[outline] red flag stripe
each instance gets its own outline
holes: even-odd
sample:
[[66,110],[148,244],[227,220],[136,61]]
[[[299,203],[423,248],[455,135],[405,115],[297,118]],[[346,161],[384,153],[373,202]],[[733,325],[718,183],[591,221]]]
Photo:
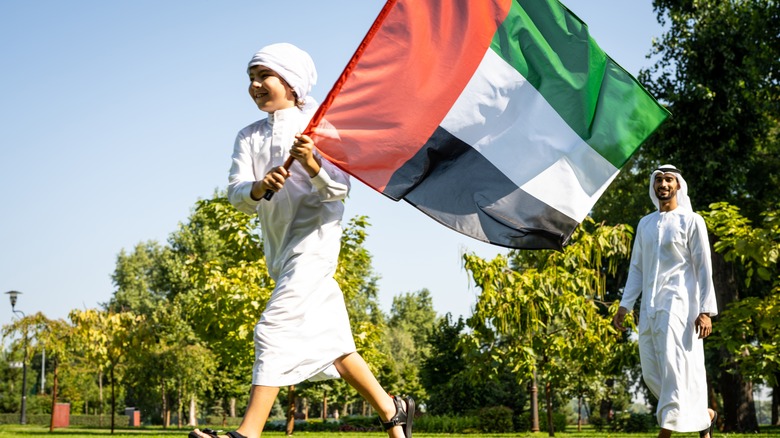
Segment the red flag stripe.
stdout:
[[[470,79],[488,49],[497,28],[509,12],[511,0],[443,2],[433,1],[397,0],[388,2],[311,123],[310,130],[319,150],[329,160],[379,191],[383,191],[394,172],[415,155],[437,128]],[[327,119],[321,118],[327,110]]]

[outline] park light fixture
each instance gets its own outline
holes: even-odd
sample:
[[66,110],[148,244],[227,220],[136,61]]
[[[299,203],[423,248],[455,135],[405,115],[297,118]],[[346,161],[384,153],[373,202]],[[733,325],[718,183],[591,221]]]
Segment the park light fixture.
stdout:
[[22,294],[21,292],[13,290],[12,290],[5,293],[9,296],[12,308],[12,311],[16,312],[15,307],[15,305],[17,301],[18,296]]
[[[27,423],[26,412],[26,397],[27,375],[26,359],[27,349],[27,334],[25,329],[24,335],[23,354],[22,362],[23,376],[22,389],[20,424],[24,425]],[[5,293],[9,296],[13,313],[20,313],[24,319],[25,315],[22,311],[14,309],[18,298],[22,293],[18,291],[12,290]]]

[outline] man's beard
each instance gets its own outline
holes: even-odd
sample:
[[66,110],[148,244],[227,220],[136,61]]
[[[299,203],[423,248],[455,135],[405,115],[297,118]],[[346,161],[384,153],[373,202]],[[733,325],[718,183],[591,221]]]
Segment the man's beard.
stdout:
[[671,191],[667,191],[665,195],[661,195],[660,191],[657,190],[655,194],[656,194],[657,199],[661,201],[666,201],[671,200],[675,195],[676,197],[676,192]]

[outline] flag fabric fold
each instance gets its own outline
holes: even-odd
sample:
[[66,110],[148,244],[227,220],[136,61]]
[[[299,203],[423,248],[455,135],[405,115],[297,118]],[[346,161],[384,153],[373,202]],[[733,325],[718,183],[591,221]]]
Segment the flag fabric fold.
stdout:
[[307,128],[324,157],[365,183],[394,200],[403,199],[442,224],[476,239],[511,248],[540,249],[562,249],[570,236],[633,153],[669,115],[635,79],[607,56],[589,36],[587,26],[556,0],[490,0],[484,1],[392,0],[387,3]]

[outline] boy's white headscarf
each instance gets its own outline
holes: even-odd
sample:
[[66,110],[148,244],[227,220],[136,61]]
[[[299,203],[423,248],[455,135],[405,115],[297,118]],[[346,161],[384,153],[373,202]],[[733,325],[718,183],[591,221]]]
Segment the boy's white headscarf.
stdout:
[[252,67],[260,65],[270,68],[286,81],[295,92],[298,98],[304,101],[304,111],[309,111],[316,107],[316,101],[309,94],[317,79],[317,73],[313,60],[309,54],[294,45],[287,43],[276,43],[264,47],[254,54],[247,67],[247,72]]
[[675,175],[679,185],[677,192],[677,201],[678,207],[688,211],[693,211],[689,196],[688,195],[688,187],[686,182],[682,176],[680,170],[674,166],[669,164],[661,165],[651,173],[649,184],[649,191],[650,197],[657,209],[660,209],[660,203],[656,196],[654,188],[655,175],[667,173],[672,173]]

